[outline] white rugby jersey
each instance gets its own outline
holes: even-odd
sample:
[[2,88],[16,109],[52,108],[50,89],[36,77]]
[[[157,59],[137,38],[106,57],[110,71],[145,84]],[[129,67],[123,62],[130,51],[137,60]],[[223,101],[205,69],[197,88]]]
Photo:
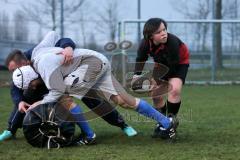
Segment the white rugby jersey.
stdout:
[[57,35],[54,31],[50,31],[44,38],[34,49],[33,51],[31,60],[32,60],[34,68],[35,68],[36,72],[38,72],[49,90],[49,94],[45,96],[42,102],[43,103],[51,102],[55,101],[62,95],[67,92],[71,92],[72,91],[67,91],[67,85],[64,84],[64,77],[65,77],[69,74],[77,69],[81,64],[81,60],[84,58],[88,57],[93,56],[99,59],[104,63],[109,63],[106,57],[100,53],[97,52],[92,50],[84,49],[75,49],[73,55],[73,63],[68,65],[62,65],[63,59],[64,61],[64,55],[60,54],[63,50],[64,49],[58,47],[54,47],[55,43],[59,40]]

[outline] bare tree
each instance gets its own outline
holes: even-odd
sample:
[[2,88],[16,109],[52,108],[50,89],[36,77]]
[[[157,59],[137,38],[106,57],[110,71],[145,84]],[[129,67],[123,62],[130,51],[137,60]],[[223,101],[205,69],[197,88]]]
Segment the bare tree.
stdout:
[[[173,5],[177,11],[183,15],[184,15],[185,18],[192,19],[206,19],[210,17],[211,9],[210,1],[208,0],[201,0],[190,2],[187,0],[171,0],[171,3],[175,4],[177,3],[181,5]],[[209,31],[209,25],[204,23],[197,23],[199,24],[194,24],[193,31],[194,32],[196,37],[195,37],[197,45],[197,49],[199,50],[206,51],[207,47],[206,48],[207,43],[206,38]]]
[[[218,24],[215,25],[215,30],[214,30],[216,37],[216,67],[220,69],[223,67],[222,60],[222,25],[218,23]],[[215,4],[215,19],[222,19],[222,0],[216,0],[214,6]]]
[[[35,22],[41,26],[43,26],[49,29],[55,30],[57,26],[56,27],[57,21],[56,23],[57,13],[57,5],[56,1],[58,0],[43,0],[39,1],[31,1],[30,4],[23,4],[22,7],[22,11],[27,15],[28,15],[29,20]],[[29,7],[30,6],[32,7]]]
[[[186,2],[186,0],[182,0],[181,4],[183,5],[179,6],[175,5],[177,10],[185,16],[185,17],[195,19],[206,19],[210,17],[210,16],[213,17],[209,14],[211,13],[214,15],[213,19],[221,19],[223,18],[222,11],[222,0],[215,0],[211,1],[207,0],[200,0],[192,2],[191,4]],[[220,24],[214,24],[214,29],[213,31],[216,38],[216,40],[214,43],[214,47],[216,47],[216,67],[218,68],[222,68],[222,25]],[[197,41],[201,42],[202,47],[200,48],[204,51],[206,47],[205,47],[207,42],[206,39],[207,34],[209,29],[209,25],[202,23],[201,25],[197,24],[196,30],[195,32],[197,36]],[[213,4],[215,9],[214,11],[211,11],[212,8],[211,3],[214,2]],[[177,2],[174,0],[172,0],[172,2]]]
[[69,19],[76,19],[76,14],[80,13],[79,11],[85,10],[81,7],[87,2],[84,0],[65,0],[64,3],[64,15]]
[[[90,35],[94,33],[93,27],[95,23],[93,22],[95,22],[92,16],[94,14],[91,14],[93,9],[91,8],[92,6],[93,5],[89,2],[91,1],[84,1],[84,3],[79,3],[79,6],[80,8],[72,12],[65,12],[65,17],[69,17],[68,18],[65,22],[65,26],[71,30],[71,32],[75,32],[76,39],[79,39],[81,42],[81,46],[84,48],[88,47],[89,34]],[[69,8],[68,6],[67,8]]]
[[13,20],[14,22],[14,40],[21,41],[28,41],[29,30],[28,21],[26,21],[26,18],[23,12],[18,10],[18,11],[15,12]]
[[8,14],[4,13],[6,12],[1,12],[0,15],[0,39],[5,40],[11,40],[12,38],[10,32],[11,34],[11,28],[9,24],[9,18]]
[[[42,0],[38,1],[31,1],[30,4],[28,4],[22,5],[22,10],[28,15],[30,20],[35,22],[44,27],[49,29],[55,30],[59,27],[60,23],[60,1],[58,0]],[[70,20],[71,15],[78,11],[80,7],[81,7],[85,0],[66,0],[68,1],[64,1],[64,13]]]
[[[240,48],[240,42],[239,44],[240,38],[240,24],[226,24],[224,30],[226,31],[222,33],[230,38],[230,43],[228,48],[229,48],[231,52],[235,52],[239,50]],[[226,2],[227,1],[223,1],[223,5],[224,7],[222,13],[224,18],[231,19],[238,19],[240,11],[239,13],[240,4],[238,0],[229,0]]]
[[98,48],[95,37],[93,33],[91,33],[89,39],[88,48],[94,50],[98,50]]
[[117,0],[105,0],[106,4],[101,7],[102,8],[103,8],[100,12],[99,10],[98,16],[100,20],[97,25],[97,28],[99,32],[106,34],[106,31],[108,35],[108,39],[111,41],[114,41],[116,37],[117,31],[117,27],[119,19],[119,1]]

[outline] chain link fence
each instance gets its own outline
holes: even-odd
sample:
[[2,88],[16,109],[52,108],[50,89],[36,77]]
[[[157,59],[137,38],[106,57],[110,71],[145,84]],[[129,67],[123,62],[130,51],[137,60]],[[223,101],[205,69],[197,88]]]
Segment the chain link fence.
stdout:
[[[189,47],[190,53],[190,65],[189,72],[187,78],[187,83],[217,83],[221,84],[232,83],[240,83],[240,71],[239,73],[240,65],[240,20],[168,20],[168,32],[172,33],[178,36]],[[134,44],[132,48],[124,52],[128,55],[128,60],[133,62],[135,59],[137,51],[137,47],[140,40],[138,39],[139,35],[137,34],[142,34],[138,32],[140,25],[141,33],[145,22],[144,20],[126,20],[119,23],[119,42],[125,40],[129,40]],[[221,38],[220,47],[215,43],[219,40],[216,34],[217,27],[220,27]],[[221,48],[222,52],[219,52],[219,47]]]

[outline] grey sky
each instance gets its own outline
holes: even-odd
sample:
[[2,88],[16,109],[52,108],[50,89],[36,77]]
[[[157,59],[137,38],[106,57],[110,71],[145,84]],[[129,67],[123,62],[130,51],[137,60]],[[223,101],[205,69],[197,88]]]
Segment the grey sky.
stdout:
[[[161,17],[166,19],[175,18],[179,18],[180,16],[174,10],[170,2],[166,0],[141,0],[141,16],[143,19],[147,19],[151,17]],[[137,1],[139,0],[121,0],[121,3],[123,4],[120,4],[121,8],[123,11],[122,18],[125,19],[136,19],[137,17]],[[5,11],[10,14],[12,14],[10,12],[14,11],[19,8],[20,5],[19,4],[24,2],[25,3],[29,1],[30,0],[0,0],[1,11]],[[100,0],[94,0],[97,2],[98,5],[98,1],[101,3],[104,1]],[[65,3],[67,3],[67,0],[65,0]],[[87,1],[91,2],[88,0],[87,0]],[[5,2],[7,1],[8,3]]]
[[[160,17],[166,19],[171,19],[180,18],[180,16],[173,8],[169,0],[141,0],[141,18],[143,19],[147,19],[153,17]],[[136,19],[137,17],[137,0],[133,0],[129,1],[130,0],[125,0],[125,4],[127,4],[132,11],[129,17],[129,14],[126,15],[126,18],[132,18]]]

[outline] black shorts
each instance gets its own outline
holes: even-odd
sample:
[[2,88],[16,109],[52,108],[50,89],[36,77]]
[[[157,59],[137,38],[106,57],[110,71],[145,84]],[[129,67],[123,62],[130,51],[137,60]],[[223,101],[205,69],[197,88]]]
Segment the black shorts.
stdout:
[[184,85],[187,74],[189,66],[189,64],[180,64],[178,65],[171,68],[170,67],[168,73],[163,76],[157,74],[158,71],[157,70],[159,69],[155,68],[154,67],[153,75],[155,80],[164,80],[168,81],[171,78],[180,78],[182,81]]

